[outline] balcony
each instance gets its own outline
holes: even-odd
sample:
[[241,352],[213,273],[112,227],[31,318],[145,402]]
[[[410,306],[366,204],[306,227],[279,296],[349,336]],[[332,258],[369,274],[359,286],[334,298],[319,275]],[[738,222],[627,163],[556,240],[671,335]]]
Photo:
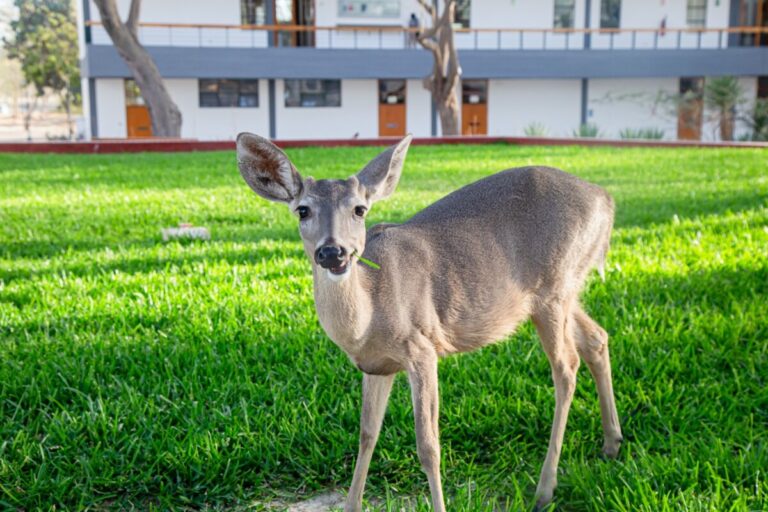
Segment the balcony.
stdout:
[[[755,45],[768,39],[768,28],[730,27],[709,29],[649,28],[604,29],[456,29],[455,40],[465,78],[619,78],[735,75],[755,76],[768,74],[768,47]],[[162,75],[168,78],[339,78],[362,79],[389,78],[423,78],[431,71],[432,55],[414,42],[412,28],[374,26],[255,26],[241,25],[141,23],[138,37],[155,60]],[[88,49],[82,67],[83,75],[90,77],[129,77],[130,73],[112,45],[108,36],[98,22],[89,22]]]
[[[768,38],[768,27],[729,27],[725,28],[656,28],[580,29],[484,28],[455,30],[455,45],[460,50],[606,50],[678,50],[723,49],[735,46],[754,45],[754,41]],[[412,42],[418,30],[395,26],[338,26],[332,27],[289,25],[258,26],[253,25],[141,23],[138,30],[139,41],[146,46],[214,48],[313,47],[319,49],[389,50],[420,49]],[[88,25],[91,32],[90,43],[94,45],[111,45],[111,40],[99,22],[89,21]]]

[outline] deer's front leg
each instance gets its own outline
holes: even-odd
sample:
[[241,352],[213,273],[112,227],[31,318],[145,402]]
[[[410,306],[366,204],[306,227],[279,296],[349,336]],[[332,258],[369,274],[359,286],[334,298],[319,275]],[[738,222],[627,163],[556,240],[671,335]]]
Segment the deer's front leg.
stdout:
[[361,415],[360,438],[359,451],[352,482],[346,502],[345,511],[349,512],[353,511],[357,512],[362,509],[362,500],[365,483],[372,455],[377,441],[395,375],[381,376],[363,374],[363,402]]
[[412,393],[418,454],[422,467],[428,478],[434,512],[445,512],[440,473],[440,452],[438,422],[439,408],[437,364],[437,356],[432,351],[420,357],[418,361],[411,363],[408,368],[408,375]]

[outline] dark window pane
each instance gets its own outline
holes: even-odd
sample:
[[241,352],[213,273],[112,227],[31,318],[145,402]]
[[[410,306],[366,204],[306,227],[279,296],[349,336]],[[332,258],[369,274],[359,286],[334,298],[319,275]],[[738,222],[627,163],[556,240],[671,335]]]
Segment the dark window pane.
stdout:
[[265,15],[266,13],[264,0],[241,0],[240,4],[241,8],[241,23],[245,25],[265,25]]
[[470,26],[471,0],[457,0],[456,5],[454,23],[464,28],[469,28]]
[[258,80],[208,79],[199,79],[199,107],[258,107]]
[[379,83],[380,103],[385,104],[401,104],[405,103],[405,98],[406,80],[380,80]]
[[553,26],[556,28],[574,28],[575,6],[575,0],[555,0],[555,5]]
[[601,0],[601,11],[600,28],[619,28],[620,22],[621,0]]
[[285,80],[285,89],[284,98],[286,107],[319,107],[328,106],[332,107],[341,105],[341,91],[340,80],[329,80],[308,79],[304,80]]
[[706,20],[707,0],[688,0],[687,5],[687,14],[686,19],[688,26],[696,28],[701,28],[705,27]]
[[485,104],[487,101],[487,80],[464,80],[462,83],[462,102],[468,104]]

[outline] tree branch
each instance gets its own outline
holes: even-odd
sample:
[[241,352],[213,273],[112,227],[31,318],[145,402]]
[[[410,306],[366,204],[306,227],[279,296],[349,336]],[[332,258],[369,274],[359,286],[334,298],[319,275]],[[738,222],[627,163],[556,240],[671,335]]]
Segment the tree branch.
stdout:
[[140,14],[141,0],[132,0],[131,3],[129,13],[127,20],[125,24],[127,28],[131,33],[135,37],[137,37],[137,31]]
[[433,5],[426,0],[418,0],[418,3],[426,10],[428,14],[434,18],[436,13],[435,14],[435,9]]

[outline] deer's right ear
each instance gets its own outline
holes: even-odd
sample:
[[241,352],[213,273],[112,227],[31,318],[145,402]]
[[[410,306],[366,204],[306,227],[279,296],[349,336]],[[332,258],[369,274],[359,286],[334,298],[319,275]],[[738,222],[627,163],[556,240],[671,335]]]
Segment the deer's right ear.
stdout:
[[266,139],[254,134],[243,132],[238,135],[236,143],[238,164],[241,175],[249,186],[259,195],[271,201],[290,203],[301,193],[303,187],[300,175],[283,151]]

